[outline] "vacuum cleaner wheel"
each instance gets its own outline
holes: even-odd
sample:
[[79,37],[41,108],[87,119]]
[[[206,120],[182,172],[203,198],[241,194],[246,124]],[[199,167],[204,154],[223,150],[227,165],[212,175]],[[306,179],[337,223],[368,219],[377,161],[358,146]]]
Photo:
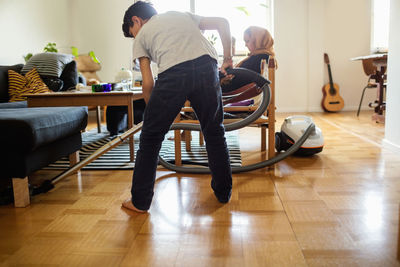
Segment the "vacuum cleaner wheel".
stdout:
[[283,150],[281,143],[282,143],[282,141],[283,137],[281,133],[282,132],[276,132],[275,135],[275,147],[278,153],[279,152]]
[[[275,147],[278,152],[285,151],[286,151],[294,144],[294,140],[288,136],[288,135],[283,132],[276,132],[275,135]],[[322,151],[322,147],[312,148],[306,148],[300,147],[294,154],[294,155],[299,156],[311,156]]]
[[286,151],[294,144],[294,140],[287,135],[283,132],[276,132],[275,134],[276,146],[275,146],[278,152],[283,151],[281,150]]

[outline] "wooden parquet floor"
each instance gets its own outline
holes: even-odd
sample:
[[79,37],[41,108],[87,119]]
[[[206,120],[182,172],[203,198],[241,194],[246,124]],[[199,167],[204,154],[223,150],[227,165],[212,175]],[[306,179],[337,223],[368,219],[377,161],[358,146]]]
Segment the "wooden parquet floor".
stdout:
[[[157,173],[157,179],[152,206],[148,214],[137,214],[121,208],[121,202],[130,196],[131,171],[82,171],[80,175],[73,175],[57,184],[55,189],[47,193],[33,197],[29,208],[16,209],[11,206],[0,206],[0,264],[7,266],[188,266],[393,266],[399,266],[396,258],[399,216],[400,190],[400,156],[383,148],[384,125],[370,121],[370,112],[364,111],[358,119],[354,112],[333,114],[319,113],[310,114],[325,136],[325,146],[323,152],[315,156],[306,158],[292,157],[279,163],[275,167],[234,175],[234,187],[231,201],[227,205],[218,204],[210,188],[210,177],[206,175],[179,174],[160,168]],[[258,152],[260,143],[260,130],[256,128],[247,128],[240,131],[241,149],[244,163],[253,163],[266,156]],[[41,179],[55,174],[41,171],[31,178]],[[286,114],[277,114],[278,130]]]

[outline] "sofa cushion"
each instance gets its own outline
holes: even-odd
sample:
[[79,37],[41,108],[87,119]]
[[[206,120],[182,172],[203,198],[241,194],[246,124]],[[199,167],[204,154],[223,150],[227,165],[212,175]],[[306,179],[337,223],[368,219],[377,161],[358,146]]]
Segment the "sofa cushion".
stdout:
[[0,103],[7,102],[9,101],[8,90],[8,70],[12,70],[16,72],[20,73],[21,70],[23,66],[23,64],[17,64],[19,65],[5,66],[0,66]]
[[24,74],[28,72],[34,68],[36,68],[41,76],[48,77],[52,77],[59,78],[66,65],[72,61],[74,57],[69,54],[65,54],[57,53],[48,52],[44,53],[35,54],[35,55],[31,57],[22,69],[21,73]]
[[74,61],[72,61],[66,65],[60,77],[60,78],[63,82],[64,83],[62,88],[61,91],[65,91],[73,89],[77,85],[78,81],[78,73],[76,61],[72,60]]
[[0,111],[1,109],[16,108],[27,108],[27,101],[20,101],[16,102],[12,102],[0,103]]
[[42,108],[27,108],[23,109],[19,108],[0,109],[0,131],[3,141],[8,140],[2,144],[2,150],[6,151],[9,150],[17,151],[20,153],[24,153],[35,150],[37,147],[54,142],[54,141],[71,135],[84,129],[87,124],[87,107],[44,107]]
[[60,159],[61,157],[69,155],[81,148],[82,144],[81,134],[78,132],[70,136],[63,138],[51,143],[44,145],[29,153],[20,153],[19,151],[11,150],[4,153],[0,153],[0,169],[2,170],[0,180],[4,180],[1,178],[23,178],[29,175],[33,172],[42,168]]
[[10,102],[23,101],[27,99],[24,94],[34,93],[32,94],[40,93],[51,92],[46,85],[41,79],[38,73],[34,67],[33,69],[28,72],[24,76],[12,70],[8,70],[9,78],[9,92]]
[[64,83],[60,78],[46,77],[41,77],[43,81],[51,91],[57,92],[61,90],[63,87]]

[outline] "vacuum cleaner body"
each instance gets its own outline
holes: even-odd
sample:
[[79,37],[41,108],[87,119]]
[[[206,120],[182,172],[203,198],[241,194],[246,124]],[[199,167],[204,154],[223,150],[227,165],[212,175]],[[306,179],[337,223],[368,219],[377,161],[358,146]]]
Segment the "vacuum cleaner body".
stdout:
[[[289,149],[295,142],[297,142],[304,133],[308,126],[313,122],[311,118],[307,116],[291,116],[286,118],[281,128],[281,132],[275,133],[275,147],[278,152]],[[309,136],[299,149],[293,155],[302,156],[310,156],[320,152],[323,150],[324,143],[324,139],[321,130],[316,126]]]

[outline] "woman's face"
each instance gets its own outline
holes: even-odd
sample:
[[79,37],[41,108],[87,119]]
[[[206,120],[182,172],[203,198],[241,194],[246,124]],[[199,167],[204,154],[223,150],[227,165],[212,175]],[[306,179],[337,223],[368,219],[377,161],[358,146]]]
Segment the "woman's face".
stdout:
[[251,53],[252,52],[255,50],[255,44],[254,46],[253,42],[250,41],[250,35],[246,33],[244,33],[244,38],[243,36],[245,44],[245,45]]

